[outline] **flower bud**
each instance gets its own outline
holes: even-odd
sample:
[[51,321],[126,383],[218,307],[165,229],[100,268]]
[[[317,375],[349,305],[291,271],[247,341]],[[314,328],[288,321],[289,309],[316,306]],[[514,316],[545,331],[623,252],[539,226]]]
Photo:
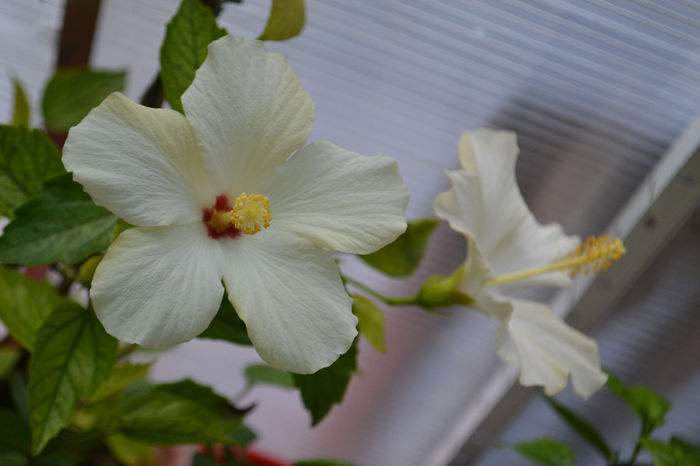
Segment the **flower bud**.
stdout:
[[101,261],[104,256],[101,254],[95,255],[85,260],[78,270],[77,281],[83,285],[89,288],[96,269],[98,265]]
[[427,309],[431,309],[439,307],[448,307],[456,304],[465,305],[472,305],[474,301],[471,297],[459,291],[458,286],[461,280],[463,273],[463,267],[459,267],[451,276],[437,275],[429,277],[422,286],[418,294],[419,304]]

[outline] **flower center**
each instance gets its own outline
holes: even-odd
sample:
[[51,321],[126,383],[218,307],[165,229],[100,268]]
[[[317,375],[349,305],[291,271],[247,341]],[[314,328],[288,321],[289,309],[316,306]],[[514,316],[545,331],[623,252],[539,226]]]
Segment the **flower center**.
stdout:
[[215,208],[212,212],[211,217],[207,223],[211,227],[218,232],[220,232],[230,227],[231,225],[231,217],[229,211],[220,211]]
[[570,253],[568,258],[558,261],[546,266],[503,275],[495,277],[488,282],[487,287],[517,281],[552,272],[568,270],[573,277],[582,272],[587,276],[592,270],[595,274],[606,270],[626,252],[623,242],[618,238],[611,238],[608,234],[597,237],[590,236],[585,242]]
[[260,194],[253,194],[241,193],[232,206],[225,194],[217,196],[215,203],[212,207],[203,209],[203,221],[207,228],[209,236],[216,239],[226,236],[232,238],[238,237],[241,233],[254,234],[269,226],[272,218],[270,211],[270,202],[268,197]]
[[235,200],[233,208],[230,213],[231,221],[237,229],[247,234],[254,234],[258,232],[263,228],[268,228],[272,217],[270,213],[270,202],[268,197],[260,194],[248,194],[244,192]]

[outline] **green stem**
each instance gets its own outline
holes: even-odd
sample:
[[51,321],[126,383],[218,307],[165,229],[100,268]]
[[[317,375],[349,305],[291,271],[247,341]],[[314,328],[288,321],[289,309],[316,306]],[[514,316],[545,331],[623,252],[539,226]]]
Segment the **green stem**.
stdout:
[[360,282],[352,278],[346,276],[342,276],[342,279],[346,282],[366,292],[389,305],[415,305],[419,304],[418,295],[403,297],[392,297],[386,296],[374,290]]
[[629,466],[633,466],[637,458],[641,451],[642,447],[641,442],[641,438],[648,435],[646,421],[643,421],[643,423],[639,437],[636,444],[631,458],[629,462]]

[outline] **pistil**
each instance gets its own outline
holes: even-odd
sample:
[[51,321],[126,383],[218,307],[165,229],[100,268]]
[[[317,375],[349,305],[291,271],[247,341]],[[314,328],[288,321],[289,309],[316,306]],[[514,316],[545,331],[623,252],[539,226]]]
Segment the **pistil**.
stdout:
[[268,197],[261,194],[248,194],[244,192],[237,197],[232,207],[226,194],[219,195],[212,207],[203,209],[203,221],[207,228],[210,237],[217,239],[224,236],[232,238],[238,237],[242,233],[254,235],[265,228],[269,228],[272,217],[270,211],[270,202]]
[[626,252],[623,242],[618,238],[610,238],[608,234],[597,237],[589,237],[584,244],[578,247],[567,258],[548,265],[495,277],[488,282],[486,286],[493,286],[526,279],[545,274],[560,271],[569,271],[573,277],[582,272],[587,276],[590,272],[597,273],[606,270]]

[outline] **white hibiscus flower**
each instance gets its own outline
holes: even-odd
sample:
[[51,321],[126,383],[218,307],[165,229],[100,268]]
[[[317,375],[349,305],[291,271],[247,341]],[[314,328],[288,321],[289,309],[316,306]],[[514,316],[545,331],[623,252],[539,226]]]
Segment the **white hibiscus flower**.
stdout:
[[544,286],[565,286],[571,283],[570,275],[561,270],[576,271],[588,266],[596,270],[606,268],[625,251],[620,240],[592,239],[568,257],[580,242],[578,238],[564,235],[559,224],[540,225],[525,204],[515,179],[515,167],[518,151],[514,132],[480,130],[470,133],[465,132],[460,142],[460,157],[462,170],[449,172],[453,187],[436,198],[434,208],[439,217],[448,221],[451,227],[469,238],[468,257],[457,283],[458,291],[472,299],[474,307],[501,322],[497,342],[499,357],[521,369],[520,382],[524,385],[542,385],[548,395],[552,395],[565,387],[570,373],[574,389],[581,396],[588,397],[605,383],[606,375],[601,371],[598,348],[595,341],[568,326],[544,304],[507,297],[507,291],[516,287],[537,285]]
[[225,287],[258,352],[271,366],[299,373],[311,373],[330,364],[349,348],[356,334],[356,320],[333,259],[327,250],[367,254],[394,240],[406,228],[405,211],[409,196],[393,160],[383,156],[365,157],[322,141],[304,147],[314,120],[314,104],[281,54],[265,52],[262,43],[228,35],[210,44],[207,58],[182,98],[185,115],[168,109],[151,109],[132,102],[119,93],[112,94],[69,133],[64,150],[63,163],[96,202],[137,227],[123,232],[110,247],[95,274],[90,294],[97,314],[108,332],[122,340],[158,349],[192,339],[207,328],[218,309]]

